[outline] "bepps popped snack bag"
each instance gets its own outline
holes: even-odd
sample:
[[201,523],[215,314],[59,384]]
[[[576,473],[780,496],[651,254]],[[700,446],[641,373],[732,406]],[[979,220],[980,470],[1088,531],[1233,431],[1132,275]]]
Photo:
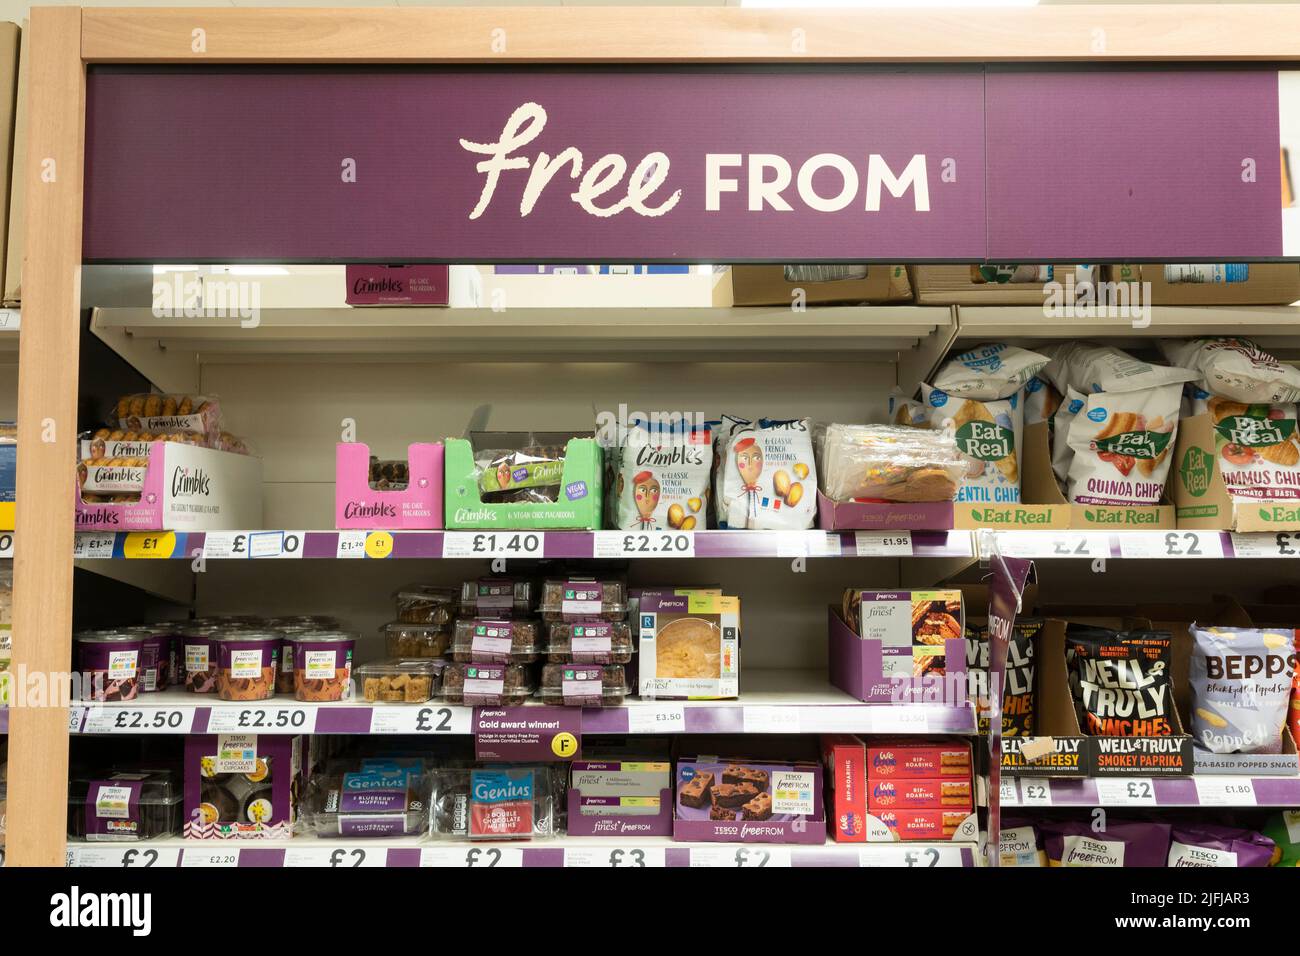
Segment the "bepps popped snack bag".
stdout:
[[1268,628],[1204,627],[1193,624],[1189,630],[1194,640],[1189,676],[1192,694],[1192,732],[1197,745],[1216,753],[1277,753],[1282,751],[1282,736],[1296,668],[1295,632],[1291,629]]

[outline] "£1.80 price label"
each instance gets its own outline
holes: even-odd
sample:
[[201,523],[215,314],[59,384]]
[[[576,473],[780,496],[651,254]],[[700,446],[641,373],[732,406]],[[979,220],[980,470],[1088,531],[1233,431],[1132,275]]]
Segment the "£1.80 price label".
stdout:
[[656,531],[652,532],[636,532],[607,531],[595,533],[594,556],[602,558],[637,557],[679,557],[690,558],[695,556],[695,536],[693,532]]
[[449,532],[444,533],[443,544],[443,558],[538,558],[544,555],[544,534],[540,532]]

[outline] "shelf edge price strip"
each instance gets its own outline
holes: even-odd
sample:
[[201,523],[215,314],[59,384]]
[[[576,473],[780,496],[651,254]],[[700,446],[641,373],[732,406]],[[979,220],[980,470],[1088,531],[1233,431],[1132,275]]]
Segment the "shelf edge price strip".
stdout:
[[1235,556],[1245,558],[1289,558],[1300,557],[1300,531],[1293,532],[1259,533],[1231,533],[1230,538]]
[[371,709],[370,734],[435,734],[468,735],[471,731],[472,708],[451,706],[394,704],[390,706],[377,706]]
[[1243,777],[1230,776],[1198,775],[1193,778],[1199,806],[1229,807],[1250,806],[1258,805],[1252,779]]
[[1122,558],[1166,558],[1183,559],[1224,558],[1223,535],[1215,531],[1170,531],[1160,532],[1117,532]]
[[1094,779],[1098,804],[1102,806],[1118,807],[1131,806],[1156,806],[1158,803],[1153,778],[1143,777],[1126,778],[1120,777],[1112,778],[1100,777]]
[[482,869],[497,868],[518,868],[524,866],[523,851],[520,847],[475,846],[458,845],[449,847],[426,847],[421,849],[420,867],[440,867]]
[[910,557],[914,553],[911,531],[858,531],[854,533],[855,551],[857,557]]
[[92,705],[86,708],[85,718],[80,732],[84,734],[188,734],[192,731],[195,714],[195,706],[159,707],[141,707]]
[[387,849],[382,847],[354,846],[342,847],[286,846],[282,866],[286,868],[306,867],[340,869],[369,868],[382,868],[387,866]]
[[792,865],[790,848],[775,845],[755,844],[751,846],[723,845],[712,847],[695,846],[690,848],[689,862],[691,867],[732,868],[787,868]]
[[182,855],[179,847],[124,846],[120,844],[116,846],[75,845],[67,847],[66,866],[71,867],[134,868],[176,868]]

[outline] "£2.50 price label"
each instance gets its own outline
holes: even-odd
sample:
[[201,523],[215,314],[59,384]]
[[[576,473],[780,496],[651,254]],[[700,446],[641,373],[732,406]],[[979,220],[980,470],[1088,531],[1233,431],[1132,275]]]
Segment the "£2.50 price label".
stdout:
[[443,558],[538,558],[544,555],[544,532],[466,532],[448,531],[443,534]]
[[82,732],[88,734],[120,733],[143,734],[155,733],[168,734],[188,734],[193,724],[195,708],[190,706],[137,709],[94,705],[87,708],[86,719]]
[[222,706],[212,708],[208,726],[209,733],[242,732],[256,731],[272,733],[312,732],[315,724],[315,709],[306,707],[238,707]]

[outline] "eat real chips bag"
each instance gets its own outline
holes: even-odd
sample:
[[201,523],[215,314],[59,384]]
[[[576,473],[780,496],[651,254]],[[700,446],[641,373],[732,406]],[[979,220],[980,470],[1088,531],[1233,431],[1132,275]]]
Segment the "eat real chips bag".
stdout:
[[909,424],[952,431],[958,450],[965,458],[967,466],[956,500],[962,503],[1015,503],[1020,501],[1021,481],[1021,455],[1023,424],[1023,404],[1018,390],[1005,399],[983,400],[954,396],[937,387],[922,384],[923,403],[905,405],[910,415]]

